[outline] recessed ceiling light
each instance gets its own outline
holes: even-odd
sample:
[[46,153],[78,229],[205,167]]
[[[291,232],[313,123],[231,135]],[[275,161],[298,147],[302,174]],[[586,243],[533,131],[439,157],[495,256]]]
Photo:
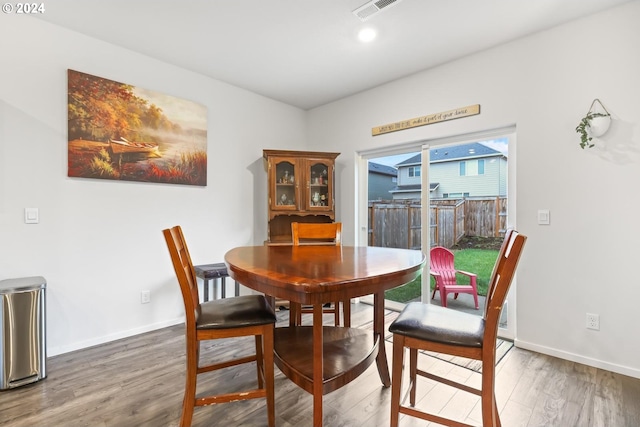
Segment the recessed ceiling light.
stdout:
[[358,37],[360,41],[366,43],[370,42],[375,39],[377,34],[375,30],[371,28],[367,27],[360,30],[358,34]]

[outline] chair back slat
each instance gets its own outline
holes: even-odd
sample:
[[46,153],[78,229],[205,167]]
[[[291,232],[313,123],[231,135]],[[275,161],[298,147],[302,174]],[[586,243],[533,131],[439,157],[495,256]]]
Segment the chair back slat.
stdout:
[[[298,247],[301,243],[311,245],[329,245],[342,246],[341,234],[342,230],[342,223],[338,222],[330,223],[306,223],[292,222],[291,224],[293,245]],[[298,304],[294,304],[292,308],[294,323],[299,325],[302,321],[302,313],[313,313],[313,309],[308,307],[303,307]],[[333,313],[335,326],[340,326],[340,301],[333,301],[333,307],[323,308],[323,313]],[[350,300],[347,299],[342,302],[344,313],[344,326],[350,326]]]
[[301,240],[305,240],[320,243],[333,243],[337,246],[341,246],[341,239],[342,225],[340,222],[332,223],[303,223],[293,222],[291,225],[292,229],[293,245],[299,245]]
[[498,327],[500,314],[510,287],[527,237],[512,229],[507,230],[507,231],[492,273],[487,292],[484,317],[486,322],[485,339],[492,338],[486,334],[496,336]]
[[196,312],[199,307],[199,296],[196,275],[181,227],[177,226],[168,229],[162,230],[168,247],[175,273],[178,280],[184,301],[187,326],[195,325],[196,317]]

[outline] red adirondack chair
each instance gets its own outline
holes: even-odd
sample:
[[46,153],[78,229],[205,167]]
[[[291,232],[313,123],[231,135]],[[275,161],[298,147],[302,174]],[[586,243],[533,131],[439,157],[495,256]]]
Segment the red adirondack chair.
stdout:
[[[431,249],[430,254],[430,273],[435,279],[435,287],[431,299],[435,298],[436,291],[440,291],[441,305],[447,308],[447,294],[454,293],[454,299],[457,299],[459,293],[468,293],[473,295],[475,303],[475,308],[479,309],[477,289],[477,275],[475,274],[460,270],[456,270],[454,266],[454,253],[443,247],[436,246]],[[457,284],[456,273],[469,277],[469,284]]]

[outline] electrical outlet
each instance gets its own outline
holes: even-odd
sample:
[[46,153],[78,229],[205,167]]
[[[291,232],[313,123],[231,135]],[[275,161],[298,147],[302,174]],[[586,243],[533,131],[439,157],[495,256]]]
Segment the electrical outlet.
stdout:
[[141,304],[151,303],[150,302],[150,291],[148,290],[146,290],[141,292]]
[[599,315],[597,314],[587,313],[586,316],[586,325],[587,329],[598,330],[600,329],[599,324]]

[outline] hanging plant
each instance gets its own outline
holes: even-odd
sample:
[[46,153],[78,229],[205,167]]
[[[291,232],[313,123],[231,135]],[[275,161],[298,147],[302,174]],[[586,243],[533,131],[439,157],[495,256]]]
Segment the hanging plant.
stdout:
[[[611,121],[609,113],[599,100],[595,99],[592,103],[588,113],[581,120],[575,130],[580,136],[580,146],[582,149],[591,148],[595,146],[592,142],[593,137],[598,137],[602,135],[607,131]],[[604,111],[605,112],[596,112],[592,110],[596,102],[598,102]]]

